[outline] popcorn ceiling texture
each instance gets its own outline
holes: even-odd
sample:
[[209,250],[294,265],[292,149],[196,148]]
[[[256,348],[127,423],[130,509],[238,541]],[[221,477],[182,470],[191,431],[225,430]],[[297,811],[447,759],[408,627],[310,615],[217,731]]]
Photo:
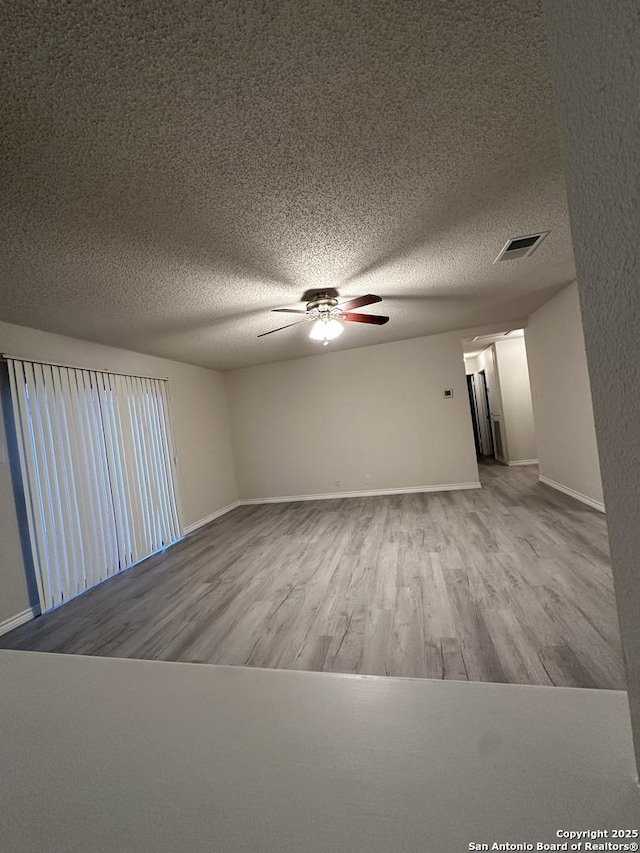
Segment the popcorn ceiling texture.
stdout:
[[[377,310],[392,317],[384,328],[350,325],[332,349],[357,347],[525,316],[575,275],[540,3],[535,0],[402,0],[248,0],[241,2],[122,0],[1,2],[2,196],[0,203],[0,319],[223,370],[318,352],[304,326],[258,340],[256,335],[282,324],[268,309],[296,303],[307,288],[329,284],[346,296],[375,292],[386,300]],[[493,266],[493,260],[507,238],[542,229],[554,230],[532,258]]]

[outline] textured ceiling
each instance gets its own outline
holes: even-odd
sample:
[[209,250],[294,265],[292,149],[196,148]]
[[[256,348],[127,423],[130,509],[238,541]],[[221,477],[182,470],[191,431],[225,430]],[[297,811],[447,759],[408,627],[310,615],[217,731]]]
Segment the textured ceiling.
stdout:
[[[373,292],[385,299],[376,309],[392,318],[385,327],[349,326],[331,349],[354,347],[524,317],[575,275],[539,0],[248,0],[233,2],[193,0],[23,0],[1,3],[2,193],[0,204],[0,319],[220,369],[301,356],[322,351],[304,326],[258,340],[257,335],[284,323],[269,308],[294,304],[307,289],[328,284],[347,296]],[[492,265],[507,238],[540,230],[553,230],[532,258]]]

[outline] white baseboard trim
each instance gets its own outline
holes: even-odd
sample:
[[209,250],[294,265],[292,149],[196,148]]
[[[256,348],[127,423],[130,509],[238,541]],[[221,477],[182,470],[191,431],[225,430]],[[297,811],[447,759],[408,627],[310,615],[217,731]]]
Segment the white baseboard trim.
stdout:
[[39,605],[35,605],[7,619],[0,623],[0,636],[12,630],[40,615],[40,609]]
[[324,500],[348,498],[420,493],[438,492],[458,490],[477,489],[481,488],[480,482],[472,482],[419,487],[411,487],[375,490],[341,492],[305,495],[282,496],[265,498],[244,499],[239,502],[243,505],[251,505],[306,501]]
[[539,476],[539,481],[601,512],[605,514],[605,508],[604,504],[586,496],[570,488],[556,482],[542,475]]
[[218,510],[210,515],[184,527],[182,533],[186,535],[224,515],[241,505],[243,502],[238,500]]
[[538,464],[539,460],[537,459],[527,459],[525,460],[516,460],[507,462],[507,466],[519,466],[534,465]]

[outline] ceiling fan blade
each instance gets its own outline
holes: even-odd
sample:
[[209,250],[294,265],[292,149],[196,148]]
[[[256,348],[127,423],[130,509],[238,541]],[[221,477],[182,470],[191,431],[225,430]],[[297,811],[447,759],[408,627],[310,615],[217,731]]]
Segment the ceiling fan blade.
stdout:
[[389,320],[389,316],[374,315],[355,313],[340,313],[336,315],[336,319],[348,322],[352,322],[369,324],[382,325],[386,324]]
[[274,312],[288,313],[303,314],[307,314],[306,309],[292,309],[283,308],[279,309],[270,309]]
[[272,330],[265,333],[262,333],[257,337],[261,337],[272,334],[279,331],[290,327],[309,322],[317,318],[313,317],[308,317],[306,318],[295,322]]
[[337,305],[342,311],[348,311],[376,303],[381,302],[382,298],[378,296],[369,294],[364,296],[352,299]]

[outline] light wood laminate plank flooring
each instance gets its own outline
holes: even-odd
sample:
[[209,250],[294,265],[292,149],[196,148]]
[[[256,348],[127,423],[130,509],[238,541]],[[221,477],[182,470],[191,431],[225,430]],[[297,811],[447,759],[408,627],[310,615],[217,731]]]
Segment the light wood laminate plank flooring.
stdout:
[[483,490],[344,499],[241,507],[192,534],[179,543],[65,605],[0,638],[0,647],[64,653],[367,674],[619,689],[625,687],[604,515],[537,482],[537,467],[508,468],[497,464],[480,464]]

